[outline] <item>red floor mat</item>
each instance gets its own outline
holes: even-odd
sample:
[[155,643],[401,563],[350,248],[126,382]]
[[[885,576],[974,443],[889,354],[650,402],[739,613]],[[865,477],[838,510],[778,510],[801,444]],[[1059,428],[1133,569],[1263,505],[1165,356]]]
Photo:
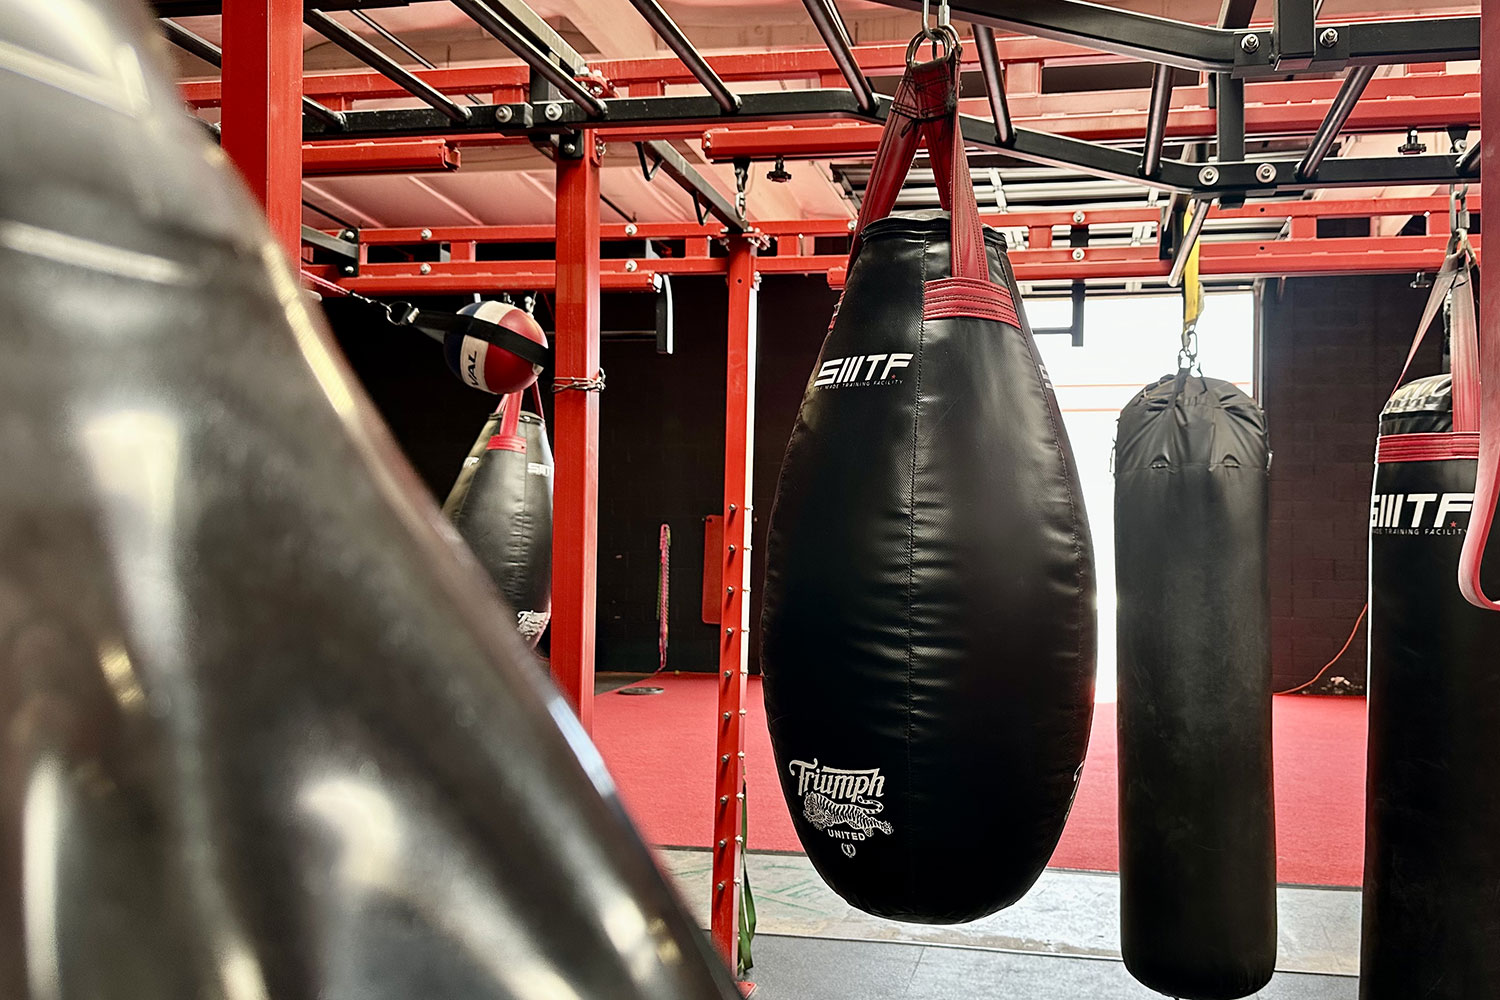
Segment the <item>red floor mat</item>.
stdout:
[[[1274,699],[1278,880],[1286,884],[1359,885],[1362,871],[1365,732],[1365,703],[1362,698],[1285,696]],[[709,847],[711,836],[716,691],[713,674],[659,675],[648,682],[666,688],[662,695],[641,697],[608,693],[596,697],[594,737],[637,823],[652,844]],[[1052,862],[1053,867],[1109,871],[1118,870],[1114,704],[1097,705],[1090,749],[1079,794]],[[758,678],[750,679],[747,749],[750,849],[800,850],[776,782]]]

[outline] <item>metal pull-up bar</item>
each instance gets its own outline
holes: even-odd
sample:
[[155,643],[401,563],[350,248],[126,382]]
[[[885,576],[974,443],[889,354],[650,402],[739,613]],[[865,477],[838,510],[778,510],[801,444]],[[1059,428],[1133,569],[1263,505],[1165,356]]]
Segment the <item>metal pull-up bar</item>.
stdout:
[[[222,50],[216,45],[169,19],[163,18],[160,23],[168,40],[173,44],[217,68],[222,68]],[[301,100],[303,111],[332,129],[342,129],[347,122],[343,113],[331,109],[304,95]]]
[[505,21],[483,0],[452,0],[453,4],[547,80],[565,97],[594,117],[604,117],[607,113],[607,106],[556,63],[540,48],[515,27]]
[[319,9],[311,8],[305,12],[305,22],[330,41],[363,63],[400,86],[413,96],[439,111],[451,120],[461,124],[470,121],[471,113],[468,108],[458,104],[396,62],[372,44]]
[[1181,240],[1177,247],[1168,277],[1168,286],[1175,287],[1180,285],[1193,248],[1198,241],[1213,202],[1207,200],[1195,199],[1190,202],[1191,214]]
[[844,30],[833,0],[803,0],[804,5],[836,64],[848,83],[861,111],[872,114],[877,108],[877,101],[872,87],[860,68],[852,51],[847,34]]
[[723,80],[698,51],[677,24],[656,0],[630,0],[634,7],[726,112],[733,113],[739,109],[740,103],[738,96],[731,92]]
[[1160,172],[1166,129],[1173,87],[1173,67],[1163,64],[1157,64],[1153,72],[1141,165],[1142,177],[1153,178]]
[[985,83],[998,143],[1003,146],[1012,144],[1015,134],[1006,97],[1003,70],[999,57],[993,29],[988,26],[975,24],[973,28],[974,41]]
[[1323,121],[1314,137],[1306,154],[1297,167],[1297,177],[1304,180],[1313,178],[1369,82],[1373,77],[1377,67],[1372,64],[1354,66],[1346,76]]

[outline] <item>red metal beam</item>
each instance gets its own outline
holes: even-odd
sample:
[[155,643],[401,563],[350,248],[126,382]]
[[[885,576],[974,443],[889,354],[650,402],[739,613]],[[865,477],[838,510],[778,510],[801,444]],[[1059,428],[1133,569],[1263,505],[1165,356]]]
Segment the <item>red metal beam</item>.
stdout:
[[[1447,212],[1446,195],[1402,198],[1352,198],[1306,199],[1251,203],[1237,209],[1215,209],[1214,220],[1296,218],[1366,218]],[[361,230],[361,243],[369,245],[418,245],[422,243],[543,243],[553,240],[555,229],[550,224],[496,226],[408,227]],[[1083,223],[1077,222],[1073,208],[982,214],[983,223],[1001,229],[1058,226],[1121,224],[1158,222],[1160,209],[1145,205],[1134,207],[1085,210]],[[701,226],[689,221],[600,225],[600,236],[603,241],[700,239],[720,236],[718,225]],[[755,223],[757,229],[770,236],[835,236],[849,233],[849,219],[760,220]],[[713,264],[674,262],[673,267],[702,267],[722,271],[722,260],[713,258]],[[606,281],[610,280],[611,268],[622,269],[625,261],[605,261]],[[421,265],[415,263],[401,266],[415,275]],[[661,261],[651,260],[653,268]]]
[[711,930],[713,941],[732,969],[736,968],[738,917],[743,881],[741,860],[744,777],[745,717],[748,651],[750,565],[752,474],[757,328],[757,285],[755,245],[747,238],[730,240],[727,277],[729,298],[726,376],[726,409],[722,521],[720,626],[719,681],[712,873]]
[[222,148],[239,170],[249,189],[266,211],[271,231],[295,261],[301,257],[301,154],[302,0],[238,0],[226,5],[222,18],[223,46],[223,85]]
[[[550,654],[553,678],[576,712],[585,730],[591,732],[595,649],[599,393],[581,388],[554,392],[555,451],[553,566],[553,599]],[[556,229],[555,376],[558,385],[583,386],[599,378],[600,243],[599,239],[600,165],[592,129],[579,134],[583,155],[576,159],[557,157]]]
[[[1389,273],[1437,269],[1444,255],[1447,234],[1402,237],[1312,238],[1281,240],[1245,240],[1204,243],[1200,268],[1204,276],[1241,278],[1348,273]],[[429,274],[420,274],[416,264],[364,264],[358,277],[339,278],[334,268],[307,268],[310,273],[335,281],[343,288],[373,296],[385,296],[533,290],[553,287],[554,275],[550,261],[433,262]],[[1158,259],[1155,244],[1147,246],[1086,247],[1083,260],[1074,260],[1070,247],[1046,247],[1012,250],[1010,256],[1019,281],[1153,278],[1167,275],[1169,264]],[[620,291],[650,291],[656,274],[693,275],[725,273],[725,258],[656,258],[632,272],[624,270],[623,261],[604,261],[602,287]],[[761,273],[827,274],[834,285],[840,284],[847,260],[844,254],[760,256],[756,266]],[[1476,251],[1482,248],[1482,237],[1473,236]]]
[[446,139],[414,139],[385,140],[373,142],[304,143],[302,147],[302,171],[304,176],[349,175],[355,174],[443,172],[458,169],[461,155]]

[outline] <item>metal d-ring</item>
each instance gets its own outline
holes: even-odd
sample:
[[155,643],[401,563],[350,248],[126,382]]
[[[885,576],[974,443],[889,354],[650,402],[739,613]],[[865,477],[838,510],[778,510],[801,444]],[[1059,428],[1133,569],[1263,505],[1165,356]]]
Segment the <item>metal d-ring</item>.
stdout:
[[[956,58],[960,45],[956,31],[949,25],[940,24],[933,28],[929,28],[924,21],[923,29],[909,42],[906,54],[906,61],[909,68],[915,68],[917,50],[924,40],[930,41],[933,47],[934,61],[944,61]],[[938,56],[936,49],[940,42],[944,48],[942,54]]]

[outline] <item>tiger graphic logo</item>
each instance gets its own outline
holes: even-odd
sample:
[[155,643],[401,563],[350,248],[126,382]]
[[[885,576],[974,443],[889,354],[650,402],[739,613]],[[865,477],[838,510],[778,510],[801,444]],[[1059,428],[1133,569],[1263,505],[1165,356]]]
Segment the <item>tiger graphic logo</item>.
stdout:
[[797,760],[790,762],[789,771],[797,780],[797,794],[802,797],[804,818],[816,829],[839,841],[842,852],[849,857],[855,857],[857,844],[868,839],[875,833],[893,834],[893,824],[878,817],[885,807],[882,799],[885,779],[879,768],[855,770],[826,767],[815,758],[812,762]]

